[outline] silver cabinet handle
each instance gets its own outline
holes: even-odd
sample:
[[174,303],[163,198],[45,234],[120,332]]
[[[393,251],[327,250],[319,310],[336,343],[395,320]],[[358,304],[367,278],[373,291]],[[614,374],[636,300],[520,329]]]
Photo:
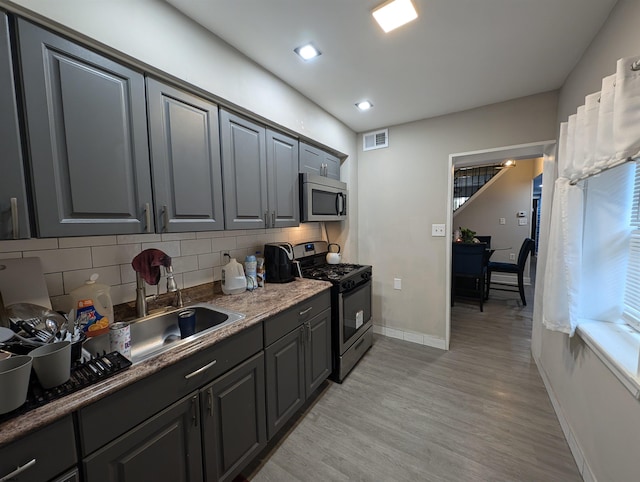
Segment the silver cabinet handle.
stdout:
[[151,231],[151,220],[150,203],[145,203],[144,208],[145,223],[146,223],[145,231],[148,233],[152,232]]
[[213,361],[202,367],[189,374],[184,376],[184,378],[188,380],[189,379],[205,371],[209,368],[216,364],[217,360],[213,360]]
[[271,227],[275,227],[275,218],[276,214],[275,211],[272,211],[271,216],[272,223]]
[[18,213],[17,198],[13,197],[10,200],[10,205],[12,225],[12,231],[13,239],[19,239],[19,222]]
[[14,478],[29,468],[35,465],[36,463],[36,458],[33,458],[33,459],[22,466],[17,467],[14,471],[0,478],[0,482],[3,482],[8,481]]
[[166,205],[164,205],[163,208],[163,232],[168,232],[169,224],[169,215],[168,210]]
[[308,313],[309,312],[313,309],[313,307],[309,307],[309,308],[300,312],[299,311],[299,316],[302,316]]

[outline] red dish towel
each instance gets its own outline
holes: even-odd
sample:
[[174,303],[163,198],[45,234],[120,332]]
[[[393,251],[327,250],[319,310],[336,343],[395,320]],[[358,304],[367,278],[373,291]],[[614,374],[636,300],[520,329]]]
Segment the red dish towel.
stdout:
[[169,267],[171,266],[171,257],[159,249],[146,249],[140,253],[133,259],[131,264],[134,270],[139,273],[146,282],[150,285],[157,285],[160,279],[160,266]]

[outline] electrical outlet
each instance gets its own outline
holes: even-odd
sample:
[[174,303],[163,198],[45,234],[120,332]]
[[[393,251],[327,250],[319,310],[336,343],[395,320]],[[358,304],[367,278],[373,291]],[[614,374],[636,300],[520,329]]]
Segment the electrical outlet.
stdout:
[[527,219],[525,218],[519,218],[518,221],[518,225],[523,226],[523,225],[527,225]]
[[502,218],[504,217],[500,218],[499,219],[499,224],[501,225],[505,225],[506,223],[506,218]]
[[432,224],[432,236],[435,237],[444,237],[445,235],[445,224]]
[[509,258],[511,261],[515,261],[516,257],[515,253],[511,253],[509,254]]
[[394,278],[394,289],[396,290],[400,290],[402,289],[401,284],[402,286],[402,280],[399,278]]

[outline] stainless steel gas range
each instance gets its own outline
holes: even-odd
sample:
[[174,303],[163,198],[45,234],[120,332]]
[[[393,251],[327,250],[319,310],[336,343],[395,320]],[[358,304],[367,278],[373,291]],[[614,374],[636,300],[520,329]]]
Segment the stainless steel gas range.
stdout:
[[372,266],[349,264],[330,264],[325,261],[329,246],[324,240],[297,244],[294,248],[294,257],[300,264],[302,277],[330,281],[333,285],[331,290],[332,310],[332,326],[333,380],[342,382],[372,344],[373,336],[371,313],[371,288]]

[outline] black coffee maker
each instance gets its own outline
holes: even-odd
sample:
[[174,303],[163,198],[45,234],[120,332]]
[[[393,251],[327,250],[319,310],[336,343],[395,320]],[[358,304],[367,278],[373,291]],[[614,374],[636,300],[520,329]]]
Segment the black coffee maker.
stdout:
[[269,243],[264,245],[265,267],[265,281],[271,283],[286,283],[294,280],[293,246],[287,242],[280,243]]

